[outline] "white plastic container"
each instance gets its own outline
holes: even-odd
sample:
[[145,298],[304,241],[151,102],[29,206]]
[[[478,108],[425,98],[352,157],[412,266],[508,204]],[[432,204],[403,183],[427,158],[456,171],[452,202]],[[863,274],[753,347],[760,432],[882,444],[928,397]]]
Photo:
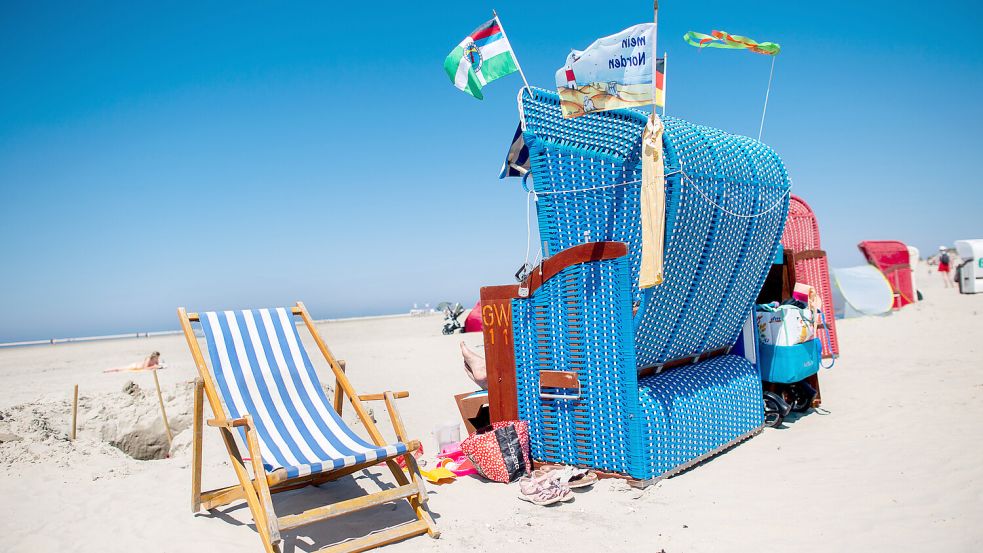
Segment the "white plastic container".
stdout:
[[446,422],[448,423],[439,424],[434,427],[433,432],[434,439],[437,443],[437,452],[442,451],[447,447],[459,444],[461,440],[460,433],[460,423],[456,422]]

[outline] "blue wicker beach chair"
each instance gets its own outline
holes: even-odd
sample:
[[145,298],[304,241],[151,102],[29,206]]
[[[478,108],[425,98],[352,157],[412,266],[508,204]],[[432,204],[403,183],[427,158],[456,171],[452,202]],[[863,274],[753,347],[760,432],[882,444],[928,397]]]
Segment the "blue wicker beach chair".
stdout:
[[[761,142],[669,117],[664,118],[663,148],[666,178],[666,217],[663,283],[641,291],[638,287],[641,241],[639,188],[641,136],[648,115],[632,110],[617,110],[563,120],[555,93],[534,89],[520,100],[541,238],[549,257],[522,285],[486,288],[482,290],[493,419],[515,415],[529,422],[533,456],[537,461],[578,465],[649,480],[670,475],[760,431],[763,421],[761,382],[756,368],[746,357],[729,353],[747,320],[777,249],[788,208],[789,180],[779,156]],[[501,345],[506,336],[515,344]]]
[[[440,535],[424,505],[428,497],[412,453],[421,447],[418,441],[408,441],[393,400],[409,395],[404,392],[357,396],[344,372],[343,365],[332,356],[302,303],[290,308],[194,313],[178,310],[184,332],[199,371],[195,397],[193,467],[193,510],[210,509],[244,499],[249,507],[266,551],[277,551],[281,531],[405,498],[417,516],[416,521],[325,548],[320,551],[361,551],[419,534]],[[386,462],[399,486],[278,518],[270,494],[311,485],[319,485],[382,462]],[[216,416],[207,423],[220,429],[240,485],[204,492],[200,491],[202,402],[203,392]],[[295,314],[301,317],[336,378],[335,402],[330,403],[297,332]],[[369,400],[385,401],[398,442],[387,444],[361,402]],[[343,395],[347,395],[372,441],[365,440],[351,430],[341,418]],[[205,362],[191,323],[200,322],[212,366]],[[246,447],[253,474],[251,478],[234,436],[234,429]],[[401,456],[410,474],[409,478],[394,461]]]

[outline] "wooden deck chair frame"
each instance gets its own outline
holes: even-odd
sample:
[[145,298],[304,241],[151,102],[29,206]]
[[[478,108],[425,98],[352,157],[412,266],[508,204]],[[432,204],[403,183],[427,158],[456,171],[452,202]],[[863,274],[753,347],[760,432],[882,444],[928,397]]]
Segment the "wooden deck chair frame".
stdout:
[[[408,441],[402,421],[395,404],[395,399],[408,397],[408,392],[386,392],[379,394],[358,395],[346,375],[343,362],[335,358],[320,335],[303,303],[299,302],[290,309],[291,314],[300,316],[331,369],[336,380],[334,407],[340,416],[345,394],[376,446],[384,446],[386,442],[364,405],[364,401],[384,401],[397,439],[408,446],[405,453],[330,471],[290,479],[283,468],[267,473],[264,468],[255,428],[249,415],[236,419],[228,419],[191,323],[200,321],[197,313],[188,313],[183,307],[178,309],[181,325],[200,376],[196,381],[194,403],[192,481],[192,512],[212,509],[243,499],[248,504],[266,553],[279,552],[280,532],[312,523],[402,499],[407,500],[417,516],[417,521],[322,548],[317,553],[354,552],[367,550],[425,533],[434,538],[439,537],[439,531],[426,508],[427,492],[413,453],[421,447],[418,440]],[[393,488],[315,508],[296,514],[278,517],[274,511],[271,495],[279,492],[322,484],[383,462],[388,466],[399,486]],[[203,396],[207,398],[215,417],[206,423],[220,430],[239,484],[208,491],[201,491]],[[233,434],[235,427],[244,427],[253,477],[250,476]],[[394,459],[401,456],[410,473],[409,479]]]

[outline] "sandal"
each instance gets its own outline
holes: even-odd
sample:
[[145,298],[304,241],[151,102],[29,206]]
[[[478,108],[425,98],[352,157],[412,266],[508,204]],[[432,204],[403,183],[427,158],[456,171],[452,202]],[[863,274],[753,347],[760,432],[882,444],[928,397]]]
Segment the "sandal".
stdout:
[[548,466],[533,472],[534,476],[552,478],[572,489],[590,486],[597,482],[598,478],[597,474],[593,471],[585,469],[580,469],[570,466]]
[[545,506],[560,502],[574,500],[574,495],[568,488],[551,478],[544,478],[534,475],[531,477],[527,476],[523,476],[519,481],[520,492],[518,497],[523,500],[533,503],[540,506]]

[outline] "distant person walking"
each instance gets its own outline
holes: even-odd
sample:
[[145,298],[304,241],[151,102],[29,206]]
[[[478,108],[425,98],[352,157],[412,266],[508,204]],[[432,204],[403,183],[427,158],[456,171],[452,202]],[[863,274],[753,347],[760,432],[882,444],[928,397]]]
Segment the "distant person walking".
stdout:
[[942,277],[946,288],[950,288],[954,286],[950,277],[950,258],[945,246],[939,246],[938,270]]

